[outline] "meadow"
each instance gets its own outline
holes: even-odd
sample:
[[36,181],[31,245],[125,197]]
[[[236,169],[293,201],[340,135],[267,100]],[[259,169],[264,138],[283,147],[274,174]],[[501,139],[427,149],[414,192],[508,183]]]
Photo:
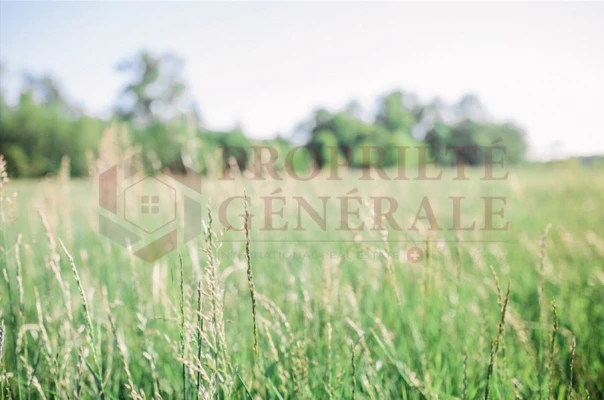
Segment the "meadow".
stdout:
[[[604,398],[604,186],[602,168],[532,166],[511,170],[509,180],[488,184],[476,179],[470,181],[351,183],[353,172],[347,173],[342,181],[330,182],[321,177],[304,183],[290,179],[259,184],[240,176],[230,182],[204,178],[204,194],[213,208],[204,212],[204,234],[153,263],[146,263],[98,233],[97,219],[98,197],[96,179],[72,180],[65,174],[42,180],[10,180],[1,187],[0,321],[3,325],[0,354],[0,397],[14,399],[64,399],[87,398],[177,399],[220,398],[255,399],[328,398],[367,399],[593,399]],[[314,219],[305,221],[306,230],[295,230],[296,208],[286,208],[284,219],[291,218],[289,230],[262,232],[263,197],[279,188],[290,196],[297,193],[316,200],[319,195],[347,193],[352,186],[364,197],[388,194],[402,200],[397,220],[409,227],[423,196],[429,196],[435,210],[450,218],[448,197],[465,193],[463,220],[480,219],[484,206],[481,197],[490,193],[507,198],[506,218],[510,229],[501,232],[471,231],[455,234],[443,223],[443,232],[364,229],[356,232],[317,228]],[[215,200],[244,193],[251,199],[249,214],[253,224],[248,232],[221,227]],[[228,219],[240,223],[246,214],[242,200],[231,205]],[[423,260],[412,263],[406,252],[413,246],[422,249]],[[337,212],[328,210],[331,223]]]

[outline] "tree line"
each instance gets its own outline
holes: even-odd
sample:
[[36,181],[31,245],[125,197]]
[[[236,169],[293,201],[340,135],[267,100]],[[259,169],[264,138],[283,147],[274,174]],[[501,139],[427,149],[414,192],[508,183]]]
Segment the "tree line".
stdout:
[[[512,123],[499,123],[490,116],[476,96],[467,94],[454,104],[447,104],[439,100],[422,103],[415,94],[401,91],[390,92],[378,99],[376,111],[370,116],[354,101],[337,111],[320,108],[312,112],[308,119],[298,124],[291,138],[278,137],[268,140],[252,140],[238,127],[224,133],[205,129],[196,103],[182,76],[183,60],[171,54],[156,54],[144,51],[118,64],[116,70],[126,78],[109,120],[88,115],[68,101],[52,76],[24,74],[22,87],[17,101],[10,105],[0,89],[0,152],[7,161],[10,175],[21,177],[39,177],[57,173],[65,156],[69,157],[71,176],[87,176],[91,159],[98,157],[105,132],[110,127],[118,127],[125,137],[123,144],[141,150],[145,167],[151,170],[167,168],[179,173],[186,166],[207,174],[218,168],[225,168],[225,160],[231,160],[241,169],[245,169],[250,159],[250,146],[267,145],[284,154],[301,143],[304,147],[294,161],[294,168],[304,169],[329,165],[336,156],[352,168],[393,166],[401,162],[397,149],[404,146],[428,146],[430,157],[442,166],[453,166],[460,160],[469,165],[479,165],[485,162],[483,148],[497,142],[506,149],[505,161],[510,164],[524,162],[527,148],[525,133]],[[409,164],[418,163],[412,156],[403,161]],[[380,149],[380,152],[367,152],[364,148]],[[216,157],[223,150],[225,156]]]

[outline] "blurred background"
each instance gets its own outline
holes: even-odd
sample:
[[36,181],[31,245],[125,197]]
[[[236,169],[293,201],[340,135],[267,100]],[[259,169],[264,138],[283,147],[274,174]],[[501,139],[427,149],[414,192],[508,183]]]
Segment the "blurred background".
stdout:
[[[604,3],[463,3],[57,2],[0,2],[0,281],[0,398],[307,399],[604,399],[604,201],[602,117],[604,103]],[[295,169],[309,181],[252,175],[257,144],[276,148],[275,170]],[[411,169],[407,179],[393,180],[400,146],[419,146],[403,160]],[[476,147],[478,151],[462,151],[468,179],[458,178],[455,154],[444,147]],[[489,164],[486,149],[493,144],[505,147],[505,165],[499,165],[499,150]],[[335,163],[348,165],[335,180],[330,169],[307,171]],[[385,158],[363,156],[366,145],[385,149]],[[203,173],[201,196],[198,176],[175,175],[193,170]],[[144,172],[135,157],[125,160],[136,151],[143,156]],[[443,166],[428,172],[420,167],[434,163]],[[153,180],[143,174],[172,172]],[[291,165],[284,161],[297,148]]]
[[[10,176],[39,177],[56,174],[65,155],[70,159],[70,174],[75,177],[86,176],[109,143],[143,150],[147,167],[182,171],[185,166],[207,174],[223,167],[216,151],[218,147],[269,144],[284,152],[295,146],[305,146],[293,166],[301,169],[330,162],[327,146],[336,146],[351,167],[362,167],[377,161],[363,160],[358,150],[363,144],[385,147],[426,144],[433,149],[432,156],[441,165],[455,164],[454,155],[436,151],[437,147],[473,145],[487,146],[500,137],[507,148],[507,164],[550,162],[592,165],[603,162],[604,142],[601,138],[600,113],[604,106],[604,5],[595,3],[533,4],[479,4],[453,3],[434,8],[431,4],[211,3],[0,2],[0,154],[4,154]],[[464,155],[466,163],[474,165],[484,162],[481,153]],[[240,168],[245,168],[250,154],[233,154]],[[381,167],[398,163],[394,153],[389,152]]]

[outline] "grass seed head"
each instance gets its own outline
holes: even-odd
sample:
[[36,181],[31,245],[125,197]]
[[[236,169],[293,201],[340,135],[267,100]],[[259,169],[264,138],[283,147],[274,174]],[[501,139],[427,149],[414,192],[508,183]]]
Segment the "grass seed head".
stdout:
[[4,336],[5,336],[4,333],[5,332],[4,321],[0,322],[0,362],[1,364],[3,352]]

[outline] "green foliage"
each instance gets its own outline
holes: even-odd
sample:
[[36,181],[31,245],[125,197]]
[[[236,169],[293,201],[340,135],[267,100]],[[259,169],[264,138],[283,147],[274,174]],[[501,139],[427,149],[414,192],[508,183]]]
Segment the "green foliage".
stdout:
[[217,135],[217,146],[224,151],[222,158],[225,163],[224,168],[228,167],[229,159],[233,158],[241,170],[245,169],[247,165],[249,157],[249,151],[250,143],[247,137],[239,130],[235,130],[235,131],[223,133]]
[[404,104],[404,93],[397,91],[384,96],[381,102],[376,118],[376,124],[382,125],[388,130],[392,132],[406,133],[409,136],[414,124],[415,124],[416,118],[412,111],[407,108]]
[[[119,95],[112,121],[106,121],[88,116],[68,103],[57,82],[48,75],[37,77],[26,73],[21,96],[17,104],[8,106],[0,92],[0,154],[5,154],[11,176],[38,177],[57,173],[64,155],[69,157],[72,177],[87,175],[89,157],[98,155],[103,132],[112,122],[120,122],[130,133],[129,144],[142,151],[145,168],[151,171],[167,168],[175,172],[183,172],[186,165],[206,174],[230,168],[230,160],[234,160],[240,170],[246,169],[254,155],[251,146],[260,145],[275,147],[279,155],[274,168],[279,171],[285,168],[286,155],[295,145],[283,138],[259,141],[250,140],[240,128],[225,132],[207,131],[201,127],[201,118],[182,76],[183,62],[172,54],[157,55],[144,51],[118,64],[118,71],[130,75]],[[430,155],[437,163],[448,166],[457,164],[457,151],[468,165],[479,165],[485,162],[484,147],[495,146],[505,147],[505,151],[492,155],[494,163],[504,157],[507,164],[523,163],[527,147],[524,133],[513,125],[496,123],[491,120],[476,96],[466,95],[451,107],[438,100],[422,105],[413,94],[395,91],[380,98],[374,120],[364,118],[360,105],[352,100],[342,111],[334,113],[325,109],[317,109],[309,120],[301,124],[308,138],[304,151],[299,151],[294,159],[295,165],[286,166],[299,171],[345,163],[352,168],[385,167],[417,164],[417,153],[403,149],[427,145],[431,150]]]
[[193,111],[193,102],[187,98],[187,88],[182,76],[183,60],[171,54],[156,55],[146,51],[142,52],[130,59],[126,59],[118,65],[117,70],[122,73],[130,73],[131,79],[122,90],[116,109],[116,113],[119,117],[143,126],[160,122],[168,122],[187,112]]
[[426,134],[426,141],[434,158],[440,165],[451,166],[458,162],[458,157],[462,158],[464,163],[468,165],[479,165],[485,163],[485,149],[493,147],[499,147],[494,149],[491,158],[492,163],[504,159],[507,164],[517,164],[523,162],[527,147],[524,134],[520,129],[510,124],[478,123],[468,120],[450,126],[440,122]]
[[[505,154],[494,154],[493,160],[497,161],[504,157],[507,164],[516,164],[524,161],[527,148],[524,133],[518,128],[510,124],[500,124],[492,122],[476,97],[471,95],[464,96],[458,103],[449,107],[438,100],[424,105],[418,103],[414,96],[400,92],[393,92],[381,98],[374,123],[367,122],[358,116],[358,112],[351,112],[351,107],[334,114],[324,109],[317,110],[309,121],[304,125],[310,134],[309,147],[313,153],[316,164],[320,166],[330,165],[335,153],[329,149],[335,147],[351,167],[359,168],[392,166],[405,162],[406,165],[413,165],[418,162],[410,157],[403,159],[401,148],[428,145],[431,151],[431,157],[439,164],[448,166],[457,164],[458,152],[467,165],[479,165],[485,163],[485,147],[496,146],[505,147]],[[417,127],[419,131],[428,131],[420,141],[411,134]]]
[[9,166],[9,173],[16,176],[37,177],[57,173],[63,156],[69,156],[72,176],[81,176],[87,174],[88,168],[86,155],[89,151],[94,155],[98,154],[99,144],[105,124],[101,121],[82,115],[71,116],[66,114],[63,106],[59,104],[47,105],[39,104],[33,101],[32,94],[24,93],[21,97],[17,106],[13,108],[3,104],[0,119],[0,154],[4,154]]

